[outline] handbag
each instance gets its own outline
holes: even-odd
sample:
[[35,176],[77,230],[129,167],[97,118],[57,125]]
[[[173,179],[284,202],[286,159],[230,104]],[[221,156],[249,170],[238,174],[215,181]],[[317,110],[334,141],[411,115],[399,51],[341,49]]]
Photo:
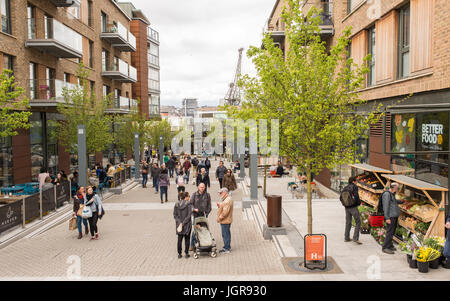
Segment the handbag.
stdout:
[[84,206],[83,204],[80,204],[80,206],[77,212],[77,216],[82,217],[82,214]]
[[93,214],[92,210],[90,206],[84,206],[84,207],[82,211],[82,218],[86,219],[91,218]]
[[72,231],[76,229],[77,229],[77,219],[76,217],[72,217],[69,221],[69,230]]

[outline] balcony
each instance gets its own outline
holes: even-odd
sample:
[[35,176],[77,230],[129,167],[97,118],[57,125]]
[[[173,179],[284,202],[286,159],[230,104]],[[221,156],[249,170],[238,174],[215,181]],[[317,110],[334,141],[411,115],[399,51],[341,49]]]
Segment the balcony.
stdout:
[[105,113],[110,114],[127,114],[131,112],[137,104],[136,100],[133,99],[120,96],[119,98],[114,99],[114,101],[105,111]]
[[81,58],[83,53],[82,44],[82,36],[75,31],[58,21],[52,18],[46,18],[39,20],[33,18],[27,20],[28,30],[27,40],[25,42],[26,47],[35,49],[47,54],[53,55],[58,58]]
[[75,89],[80,88],[80,86],[75,84],[68,83],[61,80],[53,79],[33,79],[29,80],[26,86],[27,93],[30,99],[30,107],[56,107],[58,103],[65,103],[64,96],[63,97],[64,88],[68,89],[69,91]]
[[80,7],[80,0],[50,0],[55,6],[60,7],[70,7],[75,6]]
[[159,45],[159,33],[153,29],[149,27],[148,26],[148,31],[147,35],[149,40],[154,42]]
[[334,31],[333,16],[332,14],[333,8],[331,0],[330,2],[321,2],[320,6],[322,10],[323,11],[319,14],[321,19],[321,23],[319,26],[321,30],[320,34],[322,37],[326,37],[334,35]]
[[120,59],[119,58],[118,65],[107,66],[103,66],[102,76],[125,83],[136,83],[137,81],[137,73],[136,68],[130,66],[124,61]]
[[101,34],[100,33],[100,38],[105,40],[109,42],[112,46],[120,51],[127,52],[136,52],[136,39],[134,35],[124,26],[118,21],[117,26],[113,24],[109,24],[107,28],[103,30]]

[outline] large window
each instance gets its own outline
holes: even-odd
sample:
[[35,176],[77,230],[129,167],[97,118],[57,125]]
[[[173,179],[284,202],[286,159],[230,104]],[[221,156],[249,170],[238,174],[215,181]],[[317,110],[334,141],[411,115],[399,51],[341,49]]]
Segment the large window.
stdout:
[[1,25],[1,31],[10,34],[12,33],[11,24],[11,17],[10,0],[0,0]]
[[108,16],[103,12],[101,12],[101,26],[102,32],[108,32]]
[[12,141],[11,137],[6,137],[4,138],[0,138],[0,187],[8,186],[13,184],[13,162],[12,145]]
[[13,71],[14,71],[14,57],[9,55],[3,54],[3,69],[7,69]]
[[409,76],[410,72],[410,4],[402,8],[399,13],[399,60],[398,58],[399,64],[399,78],[403,78]]
[[93,25],[93,4],[92,0],[88,0],[88,26],[92,27]]
[[149,43],[148,45],[148,49],[149,63],[154,65],[159,66],[159,47],[157,44],[153,43]]
[[149,89],[158,91],[160,90],[159,79],[159,70],[151,68],[149,68],[149,77],[148,81]]
[[107,71],[109,68],[109,58],[110,56],[108,51],[104,49],[102,51],[102,71]]
[[371,54],[371,60],[369,63],[368,86],[374,86],[376,82],[375,72],[376,52],[376,33],[375,26],[374,26],[368,30],[368,53]]
[[93,59],[94,55],[93,50],[94,46],[92,41],[90,39],[89,42],[89,67],[93,68]]
[[32,178],[34,181],[36,180],[41,168],[45,167],[44,160],[44,147],[43,126],[43,122],[41,113],[35,112],[31,115],[30,120],[31,125],[30,132],[31,154],[31,170]]

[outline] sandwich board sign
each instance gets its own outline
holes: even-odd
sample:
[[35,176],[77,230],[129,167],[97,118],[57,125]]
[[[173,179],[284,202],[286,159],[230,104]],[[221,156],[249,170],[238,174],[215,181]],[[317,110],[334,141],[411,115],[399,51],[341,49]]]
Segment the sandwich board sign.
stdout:
[[304,264],[305,268],[312,269],[319,269],[324,270],[327,266],[327,238],[325,234],[307,234],[304,238]]

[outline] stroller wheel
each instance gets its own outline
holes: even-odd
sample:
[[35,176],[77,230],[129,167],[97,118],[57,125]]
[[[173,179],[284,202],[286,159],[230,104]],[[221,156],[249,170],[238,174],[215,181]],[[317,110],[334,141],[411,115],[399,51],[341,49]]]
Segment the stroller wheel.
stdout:
[[198,253],[194,253],[193,257],[196,259],[200,258],[199,257]]
[[217,256],[217,252],[216,251],[212,251],[210,254],[212,258],[215,258]]

